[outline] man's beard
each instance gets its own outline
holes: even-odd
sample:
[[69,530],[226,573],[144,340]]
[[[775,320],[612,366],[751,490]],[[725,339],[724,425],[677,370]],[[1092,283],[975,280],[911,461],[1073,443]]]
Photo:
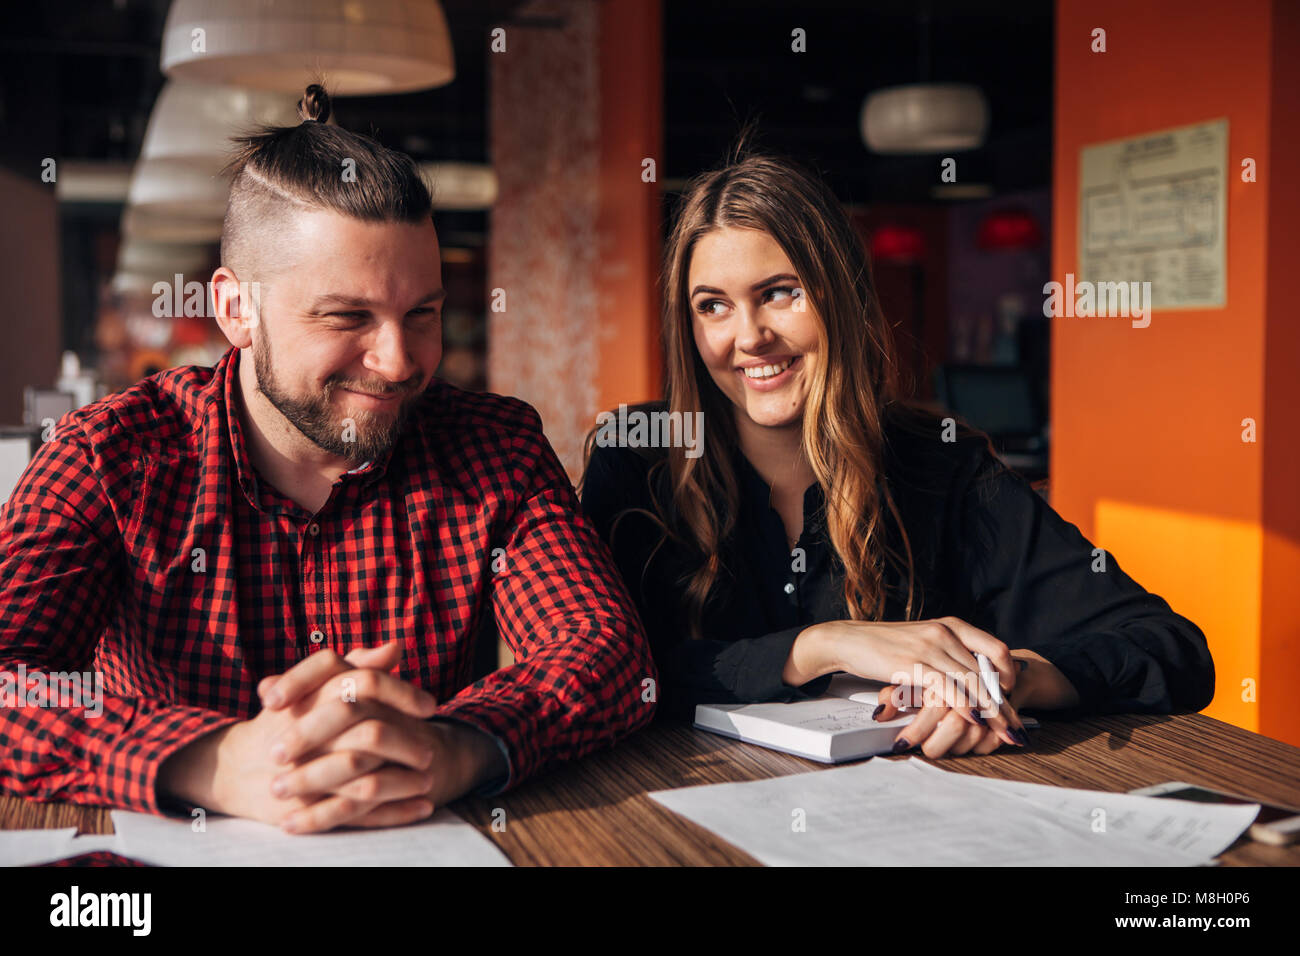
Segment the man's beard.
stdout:
[[[352,427],[347,427],[346,418],[338,418],[332,403],[333,394],[345,385],[332,381],[326,383],[324,395],[307,398],[294,397],[280,390],[273,372],[268,337],[264,334],[255,338],[253,347],[255,371],[259,389],[273,406],[306,437],[327,452],[344,458],[356,466],[377,459],[387,452],[409,424],[414,403],[408,385],[401,387],[397,414],[360,408],[350,416]],[[365,390],[378,393],[382,390],[372,386]]]

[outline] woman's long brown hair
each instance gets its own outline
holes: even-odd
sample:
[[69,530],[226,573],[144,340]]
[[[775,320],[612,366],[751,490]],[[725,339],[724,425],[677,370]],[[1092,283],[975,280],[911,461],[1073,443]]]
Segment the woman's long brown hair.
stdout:
[[[724,569],[718,554],[733,530],[738,510],[738,484],[732,463],[737,441],[732,404],[715,385],[695,348],[688,285],[689,262],[696,244],[706,233],[727,226],[765,231],[781,246],[799,276],[811,315],[817,316],[820,362],[815,363],[802,422],[802,447],[824,495],[826,530],[844,573],[844,602],[852,619],[878,619],[886,603],[886,561],[905,572],[907,583],[906,617],[913,616],[915,577],[910,543],[883,475],[885,409],[893,402],[903,404],[893,344],[875,294],[868,258],[839,201],[820,179],[785,159],[750,154],[694,179],[686,189],[666,250],[663,283],[666,395],[669,412],[704,412],[704,454],[688,459],[683,448],[668,449],[672,502],[656,503],[658,521],[668,534],[691,545],[703,559],[685,585],[692,636],[699,638],[704,608]],[[882,514],[892,513],[904,552],[901,556],[887,544]]]

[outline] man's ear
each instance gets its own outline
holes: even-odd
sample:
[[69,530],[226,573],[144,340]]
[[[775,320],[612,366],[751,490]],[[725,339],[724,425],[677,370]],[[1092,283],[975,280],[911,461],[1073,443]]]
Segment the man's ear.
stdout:
[[210,284],[214,314],[218,323],[229,342],[237,348],[249,348],[252,344],[252,330],[260,323],[261,303],[261,288],[258,282],[241,282],[234,271],[226,266],[221,266],[213,274]]

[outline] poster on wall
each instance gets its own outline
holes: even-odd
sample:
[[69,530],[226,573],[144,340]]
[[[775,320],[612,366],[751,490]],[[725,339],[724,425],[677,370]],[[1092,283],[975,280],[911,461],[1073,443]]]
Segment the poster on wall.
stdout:
[[1150,282],[1151,306],[1157,309],[1212,308],[1226,305],[1226,207],[1228,122],[1226,118],[1082,147],[1080,159],[1080,212],[1079,279],[1094,282]]

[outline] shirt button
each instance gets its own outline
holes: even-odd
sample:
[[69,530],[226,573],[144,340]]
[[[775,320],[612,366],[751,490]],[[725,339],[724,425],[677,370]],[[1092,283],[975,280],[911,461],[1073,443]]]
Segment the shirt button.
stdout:
[[319,534],[320,529],[318,524],[313,522],[309,525],[308,530],[310,535],[315,536]]
[[324,638],[323,632],[319,630],[313,630],[310,635],[310,639],[312,643],[318,644],[322,642]]
[[784,586],[784,591],[788,596],[794,593],[796,589],[794,583],[786,583]]

